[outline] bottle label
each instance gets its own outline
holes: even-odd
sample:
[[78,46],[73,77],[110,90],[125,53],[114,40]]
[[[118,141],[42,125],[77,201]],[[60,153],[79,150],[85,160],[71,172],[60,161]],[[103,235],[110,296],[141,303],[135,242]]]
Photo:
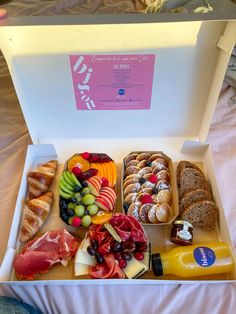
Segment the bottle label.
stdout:
[[189,231],[185,230],[181,230],[177,232],[177,236],[182,239],[185,240],[191,240],[192,238],[192,236]]
[[197,263],[198,264],[203,267],[208,267],[212,265],[215,261],[215,254],[213,250],[207,247],[198,247],[194,250],[193,255],[194,253],[194,257]]

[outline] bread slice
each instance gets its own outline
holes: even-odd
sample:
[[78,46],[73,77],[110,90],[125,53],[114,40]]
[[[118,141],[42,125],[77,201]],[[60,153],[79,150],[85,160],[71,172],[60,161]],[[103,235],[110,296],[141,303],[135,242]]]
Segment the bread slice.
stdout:
[[193,224],[193,226],[201,228],[206,230],[210,230],[214,229],[218,218],[218,209],[214,203],[210,201],[204,201],[197,202],[193,204],[186,208],[182,214],[182,219],[188,221]]
[[192,204],[197,202],[205,200],[210,201],[212,200],[210,193],[208,191],[201,189],[196,189],[196,190],[186,193],[184,197],[180,200],[179,205],[180,212],[181,214],[184,210],[186,208]]
[[186,168],[182,170],[180,177],[179,194],[181,200],[188,192],[190,192],[199,189],[205,190],[209,192],[210,193],[209,187],[207,181],[205,177],[202,173],[195,169],[191,168]]
[[189,161],[181,160],[183,161],[180,161],[177,167],[177,183],[179,186],[180,182],[180,176],[182,172],[185,168],[192,168],[198,171],[204,176],[204,174],[200,168],[191,162]]

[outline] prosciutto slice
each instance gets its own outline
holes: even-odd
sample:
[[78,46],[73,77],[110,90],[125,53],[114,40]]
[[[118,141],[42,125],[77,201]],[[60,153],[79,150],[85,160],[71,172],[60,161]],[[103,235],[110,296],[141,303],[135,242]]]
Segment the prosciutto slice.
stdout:
[[89,267],[89,275],[91,278],[100,279],[107,279],[114,278],[121,279],[125,277],[125,275],[116,262],[113,254],[107,254],[109,255],[104,255],[104,262],[101,264],[96,264],[95,266]]
[[147,243],[147,238],[144,230],[140,223],[133,217],[128,215],[119,214],[115,214],[110,220],[109,222],[114,228],[119,235],[121,237],[122,241],[126,241],[130,239],[135,242],[146,243]]
[[102,254],[106,254],[110,252],[113,241],[113,240],[110,234],[103,226],[99,225],[92,225],[89,230],[89,234],[90,240],[96,240],[98,243],[99,248],[99,252]]
[[79,246],[79,242],[65,229],[60,229],[62,230],[50,231],[47,232],[37,239],[28,242],[21,253],[15,258],[14,262],[14,266],[17,278],[30,280],[35,278],[37,274],[48,272],[51,267],[55,264],[60,262],[64,265],[67,264],[68,260],[74,256]]

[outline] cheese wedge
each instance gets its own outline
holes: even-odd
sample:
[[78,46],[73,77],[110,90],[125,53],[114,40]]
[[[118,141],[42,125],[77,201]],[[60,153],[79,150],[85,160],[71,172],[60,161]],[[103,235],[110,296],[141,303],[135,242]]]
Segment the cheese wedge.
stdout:
[[146,266],[146,265],[139,261],[134,258],[127,263],[127,266],[123,269],[122,269],[126,276],[130,279],[136,278],[140,276],[140,274],[141,274],[147,271],[149,269]]
[[75,276],[80,276],[89,274],[88,273],[89,265],[87,265],[80,263],[75,263],[75,267],[74,268],[75,272]]

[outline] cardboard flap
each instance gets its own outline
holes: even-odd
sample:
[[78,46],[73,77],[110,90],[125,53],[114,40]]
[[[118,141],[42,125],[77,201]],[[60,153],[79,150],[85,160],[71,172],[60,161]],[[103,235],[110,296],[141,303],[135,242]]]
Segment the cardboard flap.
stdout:
[[[6,58],[23,112],[34,144],[43,139],[95,138],[181,136],[187,138],[198,138],[206,108],[212,79],[216,68],[220,51],[217,44],[225,29],[226,22],[220,21],[202,22],[195,21],[191,22],[167,23],[126,23],[86,25],[10,26],[5,26],[0,29],[0,46]],[[151,104],[150,110],[77,110],[69,61],[69,55],[104,54],[143,54],[155,54],[154,79],[153,77]],[[205,129],[209,128],[210,119],[205,119]],[[226,69],[227,64],[222,65]]]

